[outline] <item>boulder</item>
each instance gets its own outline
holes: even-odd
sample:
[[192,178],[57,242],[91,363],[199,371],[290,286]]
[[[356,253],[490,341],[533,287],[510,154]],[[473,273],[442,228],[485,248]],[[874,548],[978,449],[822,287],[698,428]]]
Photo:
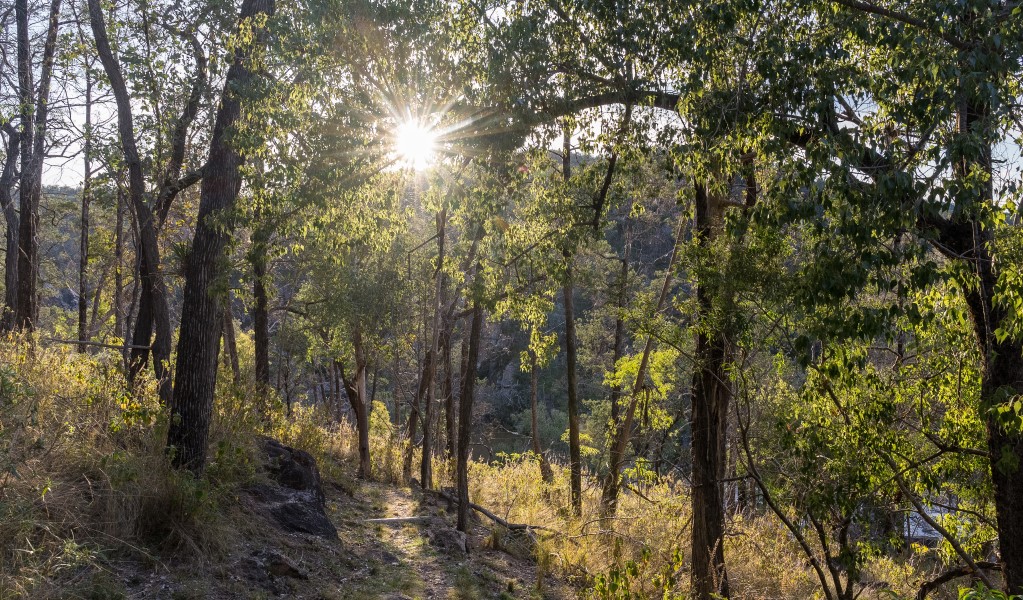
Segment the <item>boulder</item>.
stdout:
[[467,555],[466,535],[452,527],[442,518],[434,518],[429,522],[427,535],[431,544],[447,554],[458,556],[463,556]]
[[307,452],[284,445],[278,441],[270,438],[261,438],[260,445],[266,455],[265,467],[271,478],[284,488],[295,490],[312,492],[322,504],[325,500],[322,484],[315,459]]
[[330,539],[337,539],[337,531],[325,513],[325,498],[315,459],[306,452],[286,446],[275,440],[264,438],[259,443],[266,456],[264,466],[271,482],[252,485],[245,489],[248,505],[255,512],[262,514],[284,531],[314,535]]

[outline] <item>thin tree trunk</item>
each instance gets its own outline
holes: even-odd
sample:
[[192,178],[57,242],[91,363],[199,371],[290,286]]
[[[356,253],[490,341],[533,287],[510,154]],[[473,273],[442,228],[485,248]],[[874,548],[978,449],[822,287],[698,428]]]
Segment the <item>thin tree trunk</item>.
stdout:
[[[78,312],[78,340],[88,341],[89,335],[87,319],[88,313],[88,272],[89,250],[89,230],[90,224],[89,217],[91,186],[92,123],[92,80],[90,71],[86,65],[85,74],[86,82],[85,115],[85,134],[83,154],[83,187],[81,201],[79,283]],[[80,344],[78,348],[79,353],[84,353],[88,347],[84,344]]]
[[[176,376],[171,407],[171,422],[168,432],[168,448],[173,448],[173,464],[199,474],[204,469],[216,378],[217,342],[223,312],[218,305],[222,300],[215,297],[211,289],[222,276],[224,249],[232,232],[230,227],[214,220],[234,208],[241,182],[242,153],[231,144],[230,133],[241,116],[241,93],[255,76],[248,63],[254,46],[262,42],[265,35],[261,31],[252,43],[236,48],[233,62],[229,68],[214,126],[206,172],[202,184],[196,230],[185,272],[184,300],[178,346]],[[239,24],[260,15],[273,15],[275,0],[244,0],[240,11]]]
[[[154,204],[156,211],[147,204],[142,211],[146,217],[144,221],[139,220],[140,236],[140,250],[136,264],[136,274],[142,285],[132,338],[133,347],[129,364],[129,381],[134,381],[136,376],[144,369],[149,359],[149,345],[155,324],[158,340],[164,325],[162,321],[162,305],[166,303],[166,291],[161,289],[162,285],[149,280],[159,276],[160,263],[158,254],[154,257],[147,256],[154,252],[146,248],[150,238],[156,240],[169,212],[173,200],[180,191],[197,182],[201,176],[202,170],[194,171],[179,178],[184,162],[189,127],[197,114],[207,82],[206,61],[201,45],[195,36],[165,25],[173,33],[181,37],[191,46],[195,67],[189,97],[180,115],[174,125],[168,157]],[[165,376],[160,362],[169,361],[169,323],[168,319],[166,358],[154,360],[154,370],[161,381]],[[161,390],[168,395],[165,401],[169,401],[170,385],[169,381]],[[155,341],[152,349],[155,355],[157,350]],[[153,229],[152,236],[145,229]],[[136,209],[137,221],[140,211]]]
[[107,311],[100,320],[99,310],[102,300],[102,293],[106,283],[106,279],[111,269],[111,264],[106,264],[103,268],[95,284],[91,302],[91,313],[87,330],[89,338],[97,336],[102,325],[106,323],[113,311],[112,309]]
[[449,320],[444,328],[441,346],[441,357],[443,369],[442,394],[445,407],[445,423],[446,429],[445,448],[448,459],[455,457],[456,450],[456,422],[455,401],[454,397],[451,346],[453,330],[453,323]]
[[[569,428],[570,474],[570,492],[572,508],[575,515],[581,515],[582,506],[580,430],[577,385],[577,360],[574,306],[573,271],[574,254],[566,248],[563,252],[566,271],[562,290],[563,294],[565,317],[565,343]],[[568,183],[571,176],[571,132],[566,125],[563,129],[563,162],[562,167],[564,182]]]
[[372,469],[369,440],[369,415],[371,408],[369,401],[367,387],[367,359],[360,331],[357,328],[353,335],[354,358],[355,364],[355,376],[354,381],[345,377],[343,365],[336,363],[345,386],[347,395],[356,419],[356,424],[359,443],[359,464],[357,476],[362,479],[372,480]]
[[253,272],[253,306],[252,311],[253,327],[255,374],[256,383],[265,390],[269,390],[270,378],[269,355],[269,330],[268,297],[266,286],[267,271],[266,234],[258,226],[253,235],[253,243],[250,253],[250,261]]
[[3,129],[7,136],[5,160],[0,178],[0,203],[3,209],[6,226],[5,265],[5,292],[3,312],[0,316],[0,331],[7,332],[14,330],[17,302],[18,268],[18,245],[19,219],[12,192],[15,176],[15,166],[20,156],[20,133],[9,123],[5,123]]
[[1008,593],[1023,595],[1023,434],[1016,425],[1003,422],[995,408],[1023,395],[1023,344],[1010,335],[1000,340],[995,332],[1002,328],[1010,317],[1005,305],[996,301],[999,264],[994,258],[995,239],[992,228],[983,223],[977,205],[995,206],[992,171],[990,107],[983,90],[963,90],[966,97],[959,111],[959,135],[963,137],[961,148],[979,148],[979,152],[964,152],[954,166],[956,177],[966,182],[979,171],[987,175],[983,183],[964,183],[963,190],[956,199],[957,208],[962,207],[951,222],[945,222],[939,233],[940,248],[952,258],[966,260],[976,279],[976,285],[966,286],[966,298],[978,344],[983,356],[981,387],[982,408],[985,415],[997,521],[1002,572]]
[[340,385],[339,382],[344,380],[343,374],[339,372],[341,367],[336,361],[330,364],[327,374],[328,378],[329,402],[324,402],[329,412],[333,415],[340,421],[343,416],[343,412],[340,401],[343,386],[347,391],[347,386]]
[[[118,129],[125,161],[128,170],[130,203],[134,212],[139,233],[140,261],[145,267],[142,271],[143,297],[149,297],[151,301],[150,309],[156,334],[152,344],[154,370],[158,381],[160,399],[166,404],[171,400],[171,380],[168,372],[171,340],[171,325],[165,284],[159,269],[160,261],[158,243],[153,215],[145,200],[146,192],[141,160],[137,148],[133,123],[132,106],[120,66],[111,49],[107,35],[105,22],[99,0],[88,0],[91,24],[98,54],[103,65],[116,101],[118,116]],[[149,336],[140,342],[135,335],[134,343],[149,347]],[[140,312],[143,304],[140,299]]]
[[433,416],[434,394],[442,323],[443,275],[445,243],[446,208],[442,208],[436,218],[438,249],[437,267],[434,275],[435,279],[434,315],[431,333],[431,348],[424,373],[425,389],[423,428],[423,440],[420,476],[423,489],[433,489],[432,457],[434,429]]
[[230,292],[228,296],[223,309],[223,334],[225,345],[225,350],[231,367],[234,385],[240,384],[241,380],[241,375],[234,323],[233,314],[231,306]]
[[[613,421],[615,429],[609,455],[608,471],[605,475],[602,488],[602,512],[607,516],[615,513],[620,492],[621,476],[626,449],[631,438],[636,409],[642,392],[646,383],[646,375],[653,346],[653,336],[647,336],[636,377],[631,392],[631,397],[623,419]],[[673,272],[680,249],[684,228],[684,221],[680,219],[671,256],[664,277],[655,310],[655,315],[661,311],[666,304],[672,285]]]
[[566,276],[563,288],[564,307],[566,324],[565,333],[566,366],[568,395],[569,440],[571,483],[571,504],[575,515],[581,515],[582,510],[580,429],[577,380],[577,357],[573,291],[572,256],[566,251]]
[[38,211],[42,190],[42,172],[46,143],[49,96],[59,23],[61,0],[51,0],[47,32],[44,44],[37,99],[33,99],[32,70],[28,25],[28,0],[16,0],[15,7],[17,21],[19,88],[22,106],[21,115],[21,179],[19,189],[20,218],[19,223],[18,281],[17,290],[16,323],[19,328],[30,331],[34,329],[38,316],[37,284],[39,267],[38,260]]
[[[122,188],[118,182],[116,205],[114,244],[115,278],[114,303],[115,317],[115,333],[117,337],[123,340],[127,338],[126,321],[123,303],[124,286],[123,275],[123,206],[124,202]],[[128,365],[128,356],[127,347],[122,347],[122,361],[126,370]]]
[[468,367],[464,376],[460,396],[456,472],[458,498],[457,529],[467,533],[469,522],[470,500],[468,490],[468,464],[471,439],[472,412],[474,400],[474,392],[483,317],[482,307],[474,301],[469,337],[468,360]]
[[421,418],[421,403],[426,394],[425,388],[426,380],[425,374],[426,366],[431,360],[430,349],[427,349],[424,359],[423,370],[419,381],[419,385],[407,418],[407,433],[408,445],[403,462],[403,479],[409,480],[412,472],[413,454],[416,443],[416,437]]

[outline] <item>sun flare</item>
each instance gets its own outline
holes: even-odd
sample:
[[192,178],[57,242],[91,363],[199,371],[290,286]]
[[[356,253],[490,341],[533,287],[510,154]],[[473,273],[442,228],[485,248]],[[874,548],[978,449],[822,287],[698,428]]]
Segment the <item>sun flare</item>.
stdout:
[[426,125],[416,120],[411,120],[399,125],[396,131],[395,140],[395,150],[398,158],[404,166],[417,170],[423,170],[431,166],[436,157],[436,151],[437,133]]

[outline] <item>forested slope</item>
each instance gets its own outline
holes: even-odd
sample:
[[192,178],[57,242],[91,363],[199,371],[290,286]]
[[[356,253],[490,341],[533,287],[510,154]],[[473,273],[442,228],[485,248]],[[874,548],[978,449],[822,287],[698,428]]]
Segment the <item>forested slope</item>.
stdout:
[[15,0],[0,8],[0,193],[5,225],[4,297],[0,325],[0,597],[174,597],[193,596],[717,598],[1005,598],[1023,595],[1023,223],[1019,204],[1023,118],[1023,6],[1013,0],[772,0],[666,1],[202,0]]

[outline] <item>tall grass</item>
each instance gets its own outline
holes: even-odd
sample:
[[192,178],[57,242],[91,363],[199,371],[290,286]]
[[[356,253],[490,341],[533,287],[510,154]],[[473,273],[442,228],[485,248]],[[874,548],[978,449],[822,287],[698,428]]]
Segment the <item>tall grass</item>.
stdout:
[[[210,460],[205,476],[199,480],[170,468],[164,450],[167,415],[157,399],[153,382],[145,379],[130,391],[115,352],[81,355],[68,348],[31,347],[22,340],[0,344],[0,597],[118,597],[105,565],[122,556],[156,565],[171,555],[201,562],[216,562],[244,530],[246,516],[232,509],[237,487],[259,477],[257,436],[268,435],[312,453],[324,476],[351,492],[356,490],[357,436],[352,425],[316,408],[295,405],[289,417],[278,402],[245,386],[220,385],[211,432]],[[688,554],[691,513],[687,485],[669,478],[653,479],[624,491],[615,517],[600,515],[599,490],[593,477],[585,478],[582,516],[570,513],[568,469],[554,463],[554,481],[545,484],[535,455],[500,455],[496,461],[471,463],[470,497],[507,521],[539,526],[529,536],[493,528],[491,544],[535,559],[540,575],[533,584],[541,592],[548,573],[575,584],[584,598],[684,598],[688,592]],[[820,598],[811,570],[790,535],[769,514],[750,512],[731,515],[725,551],[734,598]],[[909,557],[876,556],[864,567],[872,584],[862,598],[910,598],[930,567]],[[371,453],[374,479],[404,485],[401,463],[408,443],[392,425],[385,405],[376,402],[371,417]],[[437,486],[453,486],[451,462],[438,458],[434,467]]]
[[199,479],[172,469],[164,451],[167,420],[152,381],[144,378],[131,390],[124,378],[120,355],[112,351],[95,354],[79,354],[71,347],[34,347],[23,340],[10,340],[0,347],[0,597],[67,597],[96,595],[90,589],[104,578],[104,561],[119,555],[156,563],[166,553],[180,553],[198,560],[212,560],[230,544],[232,526],[221,510],[233,487],[255,476],[254,436],[265,429],[264,411],[251,404],[248,395],[232,389],[220,394],[211,433],[211,458],[205,478]]

